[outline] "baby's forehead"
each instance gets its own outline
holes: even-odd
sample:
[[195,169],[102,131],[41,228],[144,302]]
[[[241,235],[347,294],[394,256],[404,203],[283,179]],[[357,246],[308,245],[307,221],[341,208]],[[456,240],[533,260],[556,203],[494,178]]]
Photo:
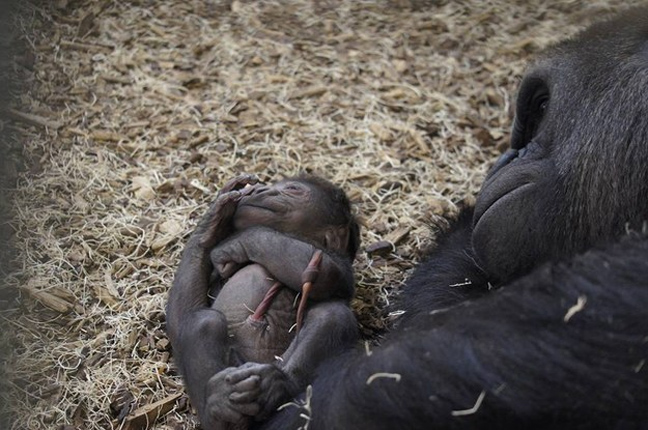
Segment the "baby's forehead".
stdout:
[[320,183],[319,181],[311,180],[308,178],[293,177],[295,178],[286,178],[279,181],[274,184],[274,186],[280,186],[278,187],[289,186],[295,186],[304,187],[308,189],[312,192],[318,193],[323,197],[330,195],[329,190],[325,183]]
[[284,178],[274,184],[281,187],[288,185],[294,184],[300,187],[305,187],[309,192],[309,200],[315,203],[314,205],[318,210],[322,209],[330,213],[344,213],[349,205],[346,199],[344,192],[326,179],[312,175],[300,175],[298,176]]

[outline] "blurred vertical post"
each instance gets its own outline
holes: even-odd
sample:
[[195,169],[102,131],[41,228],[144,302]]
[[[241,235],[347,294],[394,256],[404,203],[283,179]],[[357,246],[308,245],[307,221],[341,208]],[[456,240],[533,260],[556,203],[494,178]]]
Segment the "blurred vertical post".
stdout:
[[[17,174],[17,164],[21,157],[22,148],[19,135],[12,131],[6,116],[6,112],[11,106],[11,100],[17,90],[13,61],[15,54],[13,46],[16,40],[16,23],[15,19],[18,5],[15,0],[1,0],[0,5],[0,330],[4,333],[9,333],[6,321],[11,308],[15,307],[16,290],[8,288],[5,281],[15,262],[14,250],[12,243],[13,230],[11,226],[12,208],[12,193],[16,186]],[[10,352],[10,342],[0,342],[0,428],[6,429],[11,428],[10,421],[10,412],[7,405],[7,394],[11,377],[8,373],[7,364]]]

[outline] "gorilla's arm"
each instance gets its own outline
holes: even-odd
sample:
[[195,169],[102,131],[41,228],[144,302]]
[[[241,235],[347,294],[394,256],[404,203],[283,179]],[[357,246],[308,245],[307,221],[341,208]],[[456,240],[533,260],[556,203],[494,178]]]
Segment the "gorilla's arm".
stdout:
[[[540,428],[615,428],[613,424],[625,423],[626,428],[638,428],[645,418],[644,406],[648,401],[648,367],[645,363],[648,352],[648,326],[645,319],[648,306],[648,265],[648,237],[629,237],[616,245],[575,257],[570,262],[544,266],[498,291],[446,311],[417,318],[393,340],[376,349],[368,356],[363,352],[353,352],[322,368],[313,384],[310,413],[292,406],[277,415],[267,428],[297,428],[289,424],[303,423],[300,413],[310,415],[309,429],[338,429],[357,428],[390,429],[407,422],[407,428],[529,428],[529,422]],[[435,328],[417,330],[431,325]]]
[[248,174],[242,174],[228,181],[219,192],[216,199],[202,218],[194,232],[191,236],[183,252],[180,263],[175,275],[166,310],[167,330],[172,343],[180,337],[180,332],[187,324],[186,320],[188,316],[207,307],[207,292],[209,285],[209,276],[212,269],[209,257],[209,251],[231,234],[234,229],[232,220],[239,201],[244,192],[239,191],[247,185],[252,185],[258,182],[256,176]]
[[[317,248],[313,245],[296,238],[265,227],[251,227],[237,234],[213,250],[211,254],[211,261],[222,277],[226,278],[238,270],[242,264],[251,262],[259,264],[271,273],[276,280],[298,292],[302,290],[302,274],[307,267]],[[322,259],[318,266],[319,271],[308,297],[315,300],[325,300],[333,297],[348,299],[353,295],[354,287],[353,270],[349,261],[322,249]]]
[[240,197],[240,192],[227,190],[220,194],[204,216],[189,240],[183,252],[170,292],[166,312],[167,330],[172,343],[178,339],[181,331],[187,324],[186,320],[190,314],[207,308],[207,294],[212,267],[209,257],[209,251],[232,231],[231,221],[237,202]]

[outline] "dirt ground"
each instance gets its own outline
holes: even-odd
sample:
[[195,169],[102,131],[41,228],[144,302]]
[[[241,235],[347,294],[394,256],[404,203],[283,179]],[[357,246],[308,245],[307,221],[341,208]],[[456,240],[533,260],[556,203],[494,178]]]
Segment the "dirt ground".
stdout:
[[18,296],[2,315],[5,329],[1,340],[13,350],[4,369],[10,376],[1,392],[14,414],[13,429],[144,429],[147,415],[153,429],[190,429],[196,426],[164,332],[166,296],[185,241],[221,184],[238,173],[251,171],[267,182],[303,171],[318,173],[345,187],[363,223],[363,248],[356,262],[357,294],[352,304],[365,338],[377,343],[392,317],[384,312],[426,246],[433,242],[435,228],[462,203],[471,203],[488,167],[508,142],[515,91],[526,64],[539,49],[634,1],[608,1],[400,0],[388,1],[320,0],[250,1],[178,0],[55,0],[18,3],[14,64],[23,86],[5,127],[20,133],[22,146],[13,146],[15,158],[26,162],[15,166],[14,219],[9,223],[17,258],[14,272],[4,275],[7,287]]

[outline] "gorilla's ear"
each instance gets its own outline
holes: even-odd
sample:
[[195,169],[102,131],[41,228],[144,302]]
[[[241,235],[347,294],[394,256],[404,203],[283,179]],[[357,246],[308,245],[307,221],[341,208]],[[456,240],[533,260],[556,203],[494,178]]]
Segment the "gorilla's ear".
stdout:
[[324,236],[324,245],[326,249],[333,250],[346,254],[347,252],[347,247],[349,239],[349,229],[345,226],[330,226],[325,229]]

